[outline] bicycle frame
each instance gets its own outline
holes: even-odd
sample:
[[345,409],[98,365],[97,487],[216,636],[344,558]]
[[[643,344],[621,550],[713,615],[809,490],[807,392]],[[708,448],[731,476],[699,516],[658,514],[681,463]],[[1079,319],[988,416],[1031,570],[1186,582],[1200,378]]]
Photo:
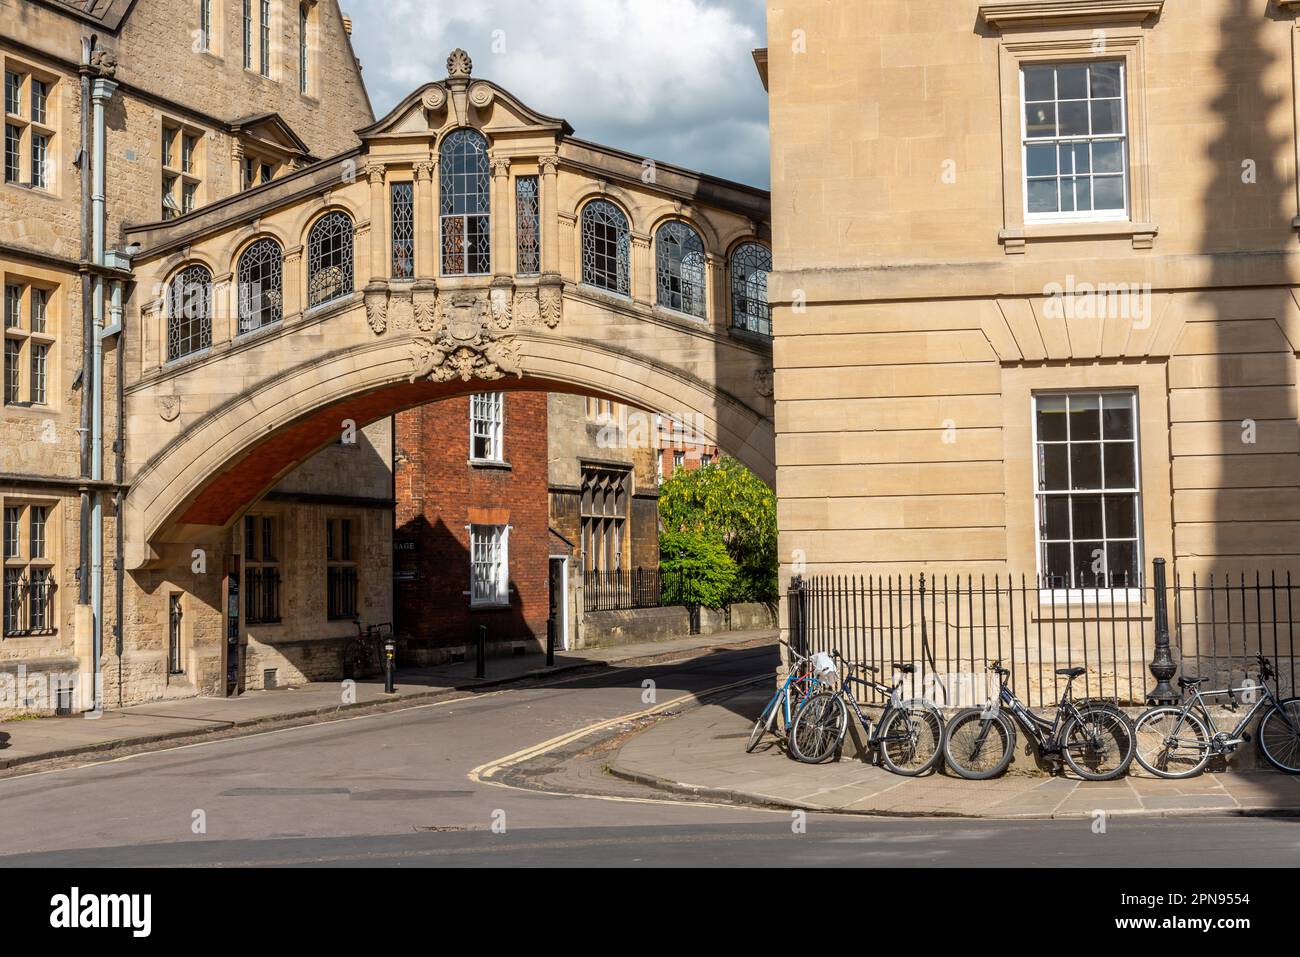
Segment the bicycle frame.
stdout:
[[[904,679],[900,678],[892,687],[876,681],[862,678],[852,674],[845,674],[845,681],[836,692],[848,701],[867,737],[869,743],[873,748],[879,745],[878,729],[884,726],[886,720],[895,707],[895,699]],[[863,713],[854,696],[848,692],[846,686],[847,682],[854,682],[885,696],[886,701],[879,720],[874,725],[869,717]]]
[[[1180,710],[1180,719],[1174,730],[1175,736],[1182,726],[1182,716],[1195,709],[1205,723],[1210,736],[1210,746],[1212,751],[1232,750],[1241,742],[1243,733],[1258,712],[1269,707],[1276,708],[1289,725],[1291,720],[1285,709],[1281,709],[1273,692],[1262,680],[1259,684],[1204,691],[1197,686],[1191,689],[1191,695],[1185,698]],[[1217,741],[1221,733],[1204,700],[1227,695],[1235,711],[1237,692],[1253,693],[1262,688],[1265,693],[1227,735],[1228,742]]]
[[[1000,677],[999,707],[1009,711],[1018,724],[1033,738],[1041,753],[1058,753],[1061,749],[1060,733],[1069,717],[1082,716],[1073,699],[1071,684],[1067,683],[1064,694],[1057,706],[1055,715],[1050,721],[1030,711],[1008,686],[1005,675]],[[987,716],[992,717],[991,708]]]

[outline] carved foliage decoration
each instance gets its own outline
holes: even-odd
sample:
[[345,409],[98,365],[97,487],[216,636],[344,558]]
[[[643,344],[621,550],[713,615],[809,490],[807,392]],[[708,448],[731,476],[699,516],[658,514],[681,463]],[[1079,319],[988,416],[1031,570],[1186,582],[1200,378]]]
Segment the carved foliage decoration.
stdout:
[[412,371],[408,381],[414,382],[423,379],[445,382],[458,378],[465,382],[473,378],[492,380],[511,374],[522,377],[518,346],[510,336],[501,334],[493,317],[489,298],[481,293],[466,292],[438,296],[436,325],[431,336],[415,338],[411,349]]
[[376,335],[383,334],[387,328],[388,294],[386,288],[374,291],[367,290],[364,296],[364,301],[368,325]]

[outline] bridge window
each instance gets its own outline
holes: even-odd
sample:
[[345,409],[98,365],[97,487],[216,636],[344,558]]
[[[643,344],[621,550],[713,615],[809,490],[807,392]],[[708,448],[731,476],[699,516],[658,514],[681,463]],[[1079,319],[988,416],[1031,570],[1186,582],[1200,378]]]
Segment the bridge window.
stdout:
[[630,233],[626,216],[615,204],[606,200],[594,200],[583,207],[581,224],[582,236],[582,283],[624,295],[630,295]]
[[471,605],[505,605],[509,603],[508,579],[508,525],[471,525]]
[[308,244],[308,308],[313,307],[351,294],[353,290],[353,223],[345,213],[335,211],[326,215],[316,222],[309,233]]
[[277,242],[268,238],[256,241],[240,257],[237,268],[239,319],[239,333],[246,333],[280,321],[283,316],[282,275],[282,252]]
[[196,264],[183,269],[172,281],[169,293],[167,359],[172,361],[208,348],[212,345],[212,275],[206,267]]
[[734,327],[767,336],[771,336],[771,317],[767,294],[767,279],[772,267],[771,251],[760,243],[746,242],[737,247],[732,255],[730,266],[732,294],[732,323]]
[[471,396],[471,414],[470,418],[471,432],[471,459],[477,461],[500,462],[504,460],[503,445],[504,393],[495,392],[491,393],[476,393]]
[[703,319],[706,315],[706,263],[703,242],[695,231],[682,222],[670,221],[660,227],[656,235],[656,255],[657,301],[660,306]]
[[516,216],[517,272],[522,275],[532,275],[540,272],[540,213],[538,176],[521,176],[516,179]]
[[476,131],[471,129],[457,129],[447,136],[440,149],[440,196],[443,275],[482,275],[490,272],[490,182],[485,138]]
[[396,279],[411,279],[414,274],[414,204],[413,182],[393,182],[390,187],[392,276]]
[[358,571],[354,555],[354,544],[352,534],[352,523],[350,519],[341,518],[326,520],[327,598],[327,616],[332,620],[355,618],[357,609]]

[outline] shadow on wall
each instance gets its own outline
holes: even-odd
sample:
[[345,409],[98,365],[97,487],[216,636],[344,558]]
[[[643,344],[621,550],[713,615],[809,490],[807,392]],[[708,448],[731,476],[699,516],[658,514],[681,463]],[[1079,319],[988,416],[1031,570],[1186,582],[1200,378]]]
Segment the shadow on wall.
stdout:
[[488,655],[528,654],[544,649],[548,608],[527,609],[514,579],[508,585],[508,606],[472,607],[470,595],[471,563],[469,548],[463,536],[457,536],[440,518],[432,523],[422,514],[397,527],[394,533],[394,589],[395,631],[401,641],[399,655],[403,665],[421,666],[473,659],[480,627],[485,627]]

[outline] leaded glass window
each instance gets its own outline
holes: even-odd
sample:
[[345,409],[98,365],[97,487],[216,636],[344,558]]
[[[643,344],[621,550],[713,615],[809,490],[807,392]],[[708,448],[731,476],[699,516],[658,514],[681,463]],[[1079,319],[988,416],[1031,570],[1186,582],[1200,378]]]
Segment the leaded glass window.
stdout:
[[582,283],[625,295],[630,295],[630,232],[626,215],[614,204],[608,200],[598,199],[587,204],[582,210]]
[[282,254],[279,244],[274,239],[264,238],[253,243],[240,257],[237,269],[239,320],[239,333],[246,333],[280,321],[283,317],[282,272]]
[[414,276],[414,203],[413,182],[396,182],[391,185],[390,193],[391,211],[392,277],[399,279],[408,279]]
[[486,139],[475,130],[462,128],[451,132],[444,140],[440,149],[440,191],[442,266],[442,275],[481,275],[490,272],[490,181]]
[[682,222],[670,221],[660,227],[656,235],[656,256],[657,302],[660,306],[703,319],[706,315],[706,263],[703,242],[695,231]]
[[516,216],[517,270],[520,275],[536,274],[540,272],[540,222],[539,187],[538,176],[521,176],[516,179]]
[[315,223],[308,236],[308,308],[351,294],[353,290],[353,223],[344,212],[335,211],[327,214]]
[[734,327],[771,336],[771,316],[767,293],[767,279],[772,267],[771,251],[759,243],[742,243],[733,252],[730,265],[732,294],[732,322]]
[[205,266],[195,264],[184,269],[173,278],[169,293],[168,338],[168,360],[174,360],[210,347],[212,342],[212,275]]

